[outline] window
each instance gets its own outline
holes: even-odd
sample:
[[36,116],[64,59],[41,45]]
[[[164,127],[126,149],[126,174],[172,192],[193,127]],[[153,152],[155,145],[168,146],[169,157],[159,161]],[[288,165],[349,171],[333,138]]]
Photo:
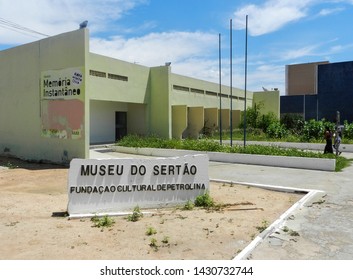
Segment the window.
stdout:
[[191,92],[199,93],[204,94],[204,90],[199,89],[191,88]]
[[110,73],[108,73],[108,78],[111,79],[123,81],[128,81],[128,77],[126,76],[119,75]]
[[102,78],[106,78],[106,73],[104,72],[94,70],[90,70],[89,73],[91,76],[102,77]]
[[173,89],[182,91],[186,91],[188,92],[191,90],[187,87],[175,85],[173,85]]
[[208,95],[217,96],[217,93],[215,92],[210,91],[206,91],[207,96]]

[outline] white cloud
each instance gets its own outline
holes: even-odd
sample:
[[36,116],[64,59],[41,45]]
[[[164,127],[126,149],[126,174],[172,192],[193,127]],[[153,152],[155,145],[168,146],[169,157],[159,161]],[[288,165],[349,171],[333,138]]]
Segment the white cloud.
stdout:
[[288,50],[280,55],[280,58],[283,60],[291,60],[301,58],[306,56],[310,56],[315,55],[316,52],[317,54],[317,50],[320,45],[309,45],[307,46],[301,47]]
[[[89,26],[92,33],[107,30],[111,22],[121,18],[125,13],[133,8],[137,5],[145,2],[145,0],[107,0],[93,1],[89,0],[85,1],[81,0],[35,0],[31,1],[13,0],[0,0],[0,17],[6,20],[19,24],[23,26],[51,36],[79,28],[79,23],[85,20],[89,20]],[[43,38],[39,36],[33,37],[33,34],[14,32],[0,26],[0,44],[17,44],[24,43]]]
[[145,36],[126,39],[120,36],[110,38],[108,40],[100,38],[92,38],[90,44],[90,50],[95,53],[106,55],[131,62],[137,62],[142,65],[151,66],[162,65],[166,62],[178,63],[195,58],[202,57],[206,58],[213,52],[217,50],[218,43],[216,35],[198,32],[166,32],[162,33],[151,33]]
[[237,29],[241,29],[245,28],[245,19],[247,14],[248,16],[249,23],[248,27],[250,35],[257,36],[272,32],[278,30],[288,23],[296,21],[306,16],[308,7],[316,0],[298,0],[294,1],[290,0],[267,0],[263,5],[252,5],[254,4],[247,5],[239,9],[235,13],[235,26]]
[[338,13],[345,10],[343,9],[345,8],[338,7],[340,8],[333,8],[331,9],[325,8],[321,10],[320,11],[318,15],[321,16],[327,16],[333,14]]

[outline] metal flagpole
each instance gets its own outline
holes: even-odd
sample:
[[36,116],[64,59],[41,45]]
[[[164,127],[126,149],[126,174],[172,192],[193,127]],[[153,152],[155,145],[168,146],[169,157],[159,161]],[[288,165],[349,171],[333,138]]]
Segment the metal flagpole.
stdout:
[[230,146],[233,146],[233,104],[233,93],[232,86],[233,88],[232,81],[233,77],[232,70],[232,19],[230,19]]
[[222,146],[222,100],[221,83],[221,35],[219,32],[219,99],[220,103],[219,105],[220,109],[219,114],[219,123],[220,139],[220,143]]
[[247,60],[248,36],[248,15],[246,15],[246,29],[245,46],[245,84],[244,89],[245,93],[244,108],[244,148],[246,145],[246,115],[247,97]]

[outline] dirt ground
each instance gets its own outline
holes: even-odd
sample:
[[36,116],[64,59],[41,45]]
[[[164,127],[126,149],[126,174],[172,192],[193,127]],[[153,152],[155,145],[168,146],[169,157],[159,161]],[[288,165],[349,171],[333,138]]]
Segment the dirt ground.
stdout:
[[[68,198],[67,191],[67,183],[68,169],[60,166],[22,162],[14,159],[0,157],[0,259],[13,260],[66,260],[70,259],[85,260],[145,260],[149,259],[162,260],[202,260],[210,259],[228,260],[233,258],[250,243],[253,238],[259,234],[259,228],[274,221],[293,204],[300,199],[302,195],[271,191],[253,187],[210,182],[210,194],[215,202],[229,205],[219,210],[208,210],[196,208],[189,210],[178,208],[154,210],[151,214],[145,214],[139,221],[133,222],[127,220],[125,216],[113,217],[114,224],[110,227],[95,227],[91,219],[69,219],[63,215],[66,211]],[[146,234],[147,230],[156,231],[151,235]]]

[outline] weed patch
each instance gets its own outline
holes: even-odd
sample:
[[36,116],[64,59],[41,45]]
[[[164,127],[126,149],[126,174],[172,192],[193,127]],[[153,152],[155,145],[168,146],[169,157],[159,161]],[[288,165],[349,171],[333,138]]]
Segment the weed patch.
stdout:
[[199,207],[210,208],[214,206],[215,206],[214,200],[212,198],[207,191],[205,194],[197,196],[194,203],[196,207]]
[[93,227],[99,227],[97,228],[106,227],[111,227],[115,222],[111,217],[105,216],[100,218],[95,216],[96,217],[92,217],[91,220],[93,223],[94,224]]
[[150,236],[156,234],[157,234],[157,230],[155,228],[151,227],[149,227],[146,231],[146,235]]
[[139,206],[136,206],[133,211],[133,213],[127,216],[127,220],[133,222],[135,222],[139,220],[143,217],[143,213],[141,213]]
[[264,231],[269,225],[269,222],[266,220],[262,221],[262,222],[261,226],[257,226],[256,228],[260,233]]

